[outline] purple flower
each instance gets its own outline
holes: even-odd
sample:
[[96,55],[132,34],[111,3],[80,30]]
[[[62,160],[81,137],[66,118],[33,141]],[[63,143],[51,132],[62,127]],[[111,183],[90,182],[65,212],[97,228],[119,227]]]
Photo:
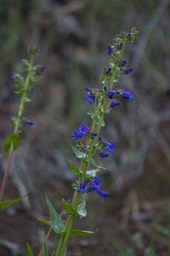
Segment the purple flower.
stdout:
[[87,136],[89,131],[90,131],[90,128],[87,126],[83,124],[82,123],[81,127],[76,130],[71,136],[73,139],[77,140],[83,138],[81,137],[86,137]]
[[102,191],[102,187],[101,185],[102,179],[98,177],[95,177],[90,183],[88,189],[89,192],[95,190],[99,196],[103,197],[104,198],[108,198],[108,194]]
[[124,59],[121,64],[122,67],[126,66],[128,62],[128,61]]
[[105,142],[105,149],[107,152],[112,154],[113,156],[114,152],[114,149],[118,147],[114,144],[108,143],[110,142]]
[[120,102],[118,100],[114,99],[110,104],[110,108],[113,108],[120,105]]
[[125,67],[123,70],[123,74],[127,75],[128,74],[132,72],[133,70],[133,68],[131,67]]
[[95,96],[93,95],[88,95],[84,97],[84,100],[88,102],[90,104],[94,103],[95,99]]
[[43,65],[41,66],[40,67],[40,72],[43,73],[46,69],[47,67]]
[[78,186],[77,192],[79,192],[83,194],[88,192],[87,186],[87,182],[83,183],[80,183],[79,188]]
[[107,47],[107,51],[108,55],[112,55],[113,53],[113,47],[109,45]]
[[95,99],[95,96],[94,96],[89,88],[86,88],[87,95],[84,97],[84,100],[88,102],[90,104],[94,103]]
[[108,98],[111,99],[112,99],[113,95],[115,94],[114,91],[108,91]]
[[24,124],[29,125],[27,126],[32,126],[34,124],[32,120],[28,119],[23,119]]
[[98,135],[96,132],[93,132],[92,135],[94,137]]
[[105,72],[106,75],[108,75],[112,72],[112,68],[110,67],[108,67]]
[[102,151],[101,149],[99,154],[101,158],[105,158],[109,156],[109,154],[104,152],[103,149]]
[[121,50],[123,46],[123,44],[122,42],[119,46],[119,50]]
[[102,179],[98,177],[96,177],[88,182],[80,183],[79,188],[78,186],[77,192],[82,193],[82,194],[87,193],[92,191],[96,191],[98,195],[104,198],[108,198],[108,194],[102,191],[102,187],[101,185]]
[[89,185],[88,190],[89,191],[96,190],[96,189],[100,190],[101,188],[101,183],[102,179],[98,177],[96,177],[93,179],[92,180]]
[[127,99],[131,101],[135,99],[134,98],[133,92],[135,91],[128,91],[125,89],[124,89],[121,91],[123,98]]
[[108,198],[108,194],[106,193],[101,190],[96,190],[97,194],[102,197],[107,199]]

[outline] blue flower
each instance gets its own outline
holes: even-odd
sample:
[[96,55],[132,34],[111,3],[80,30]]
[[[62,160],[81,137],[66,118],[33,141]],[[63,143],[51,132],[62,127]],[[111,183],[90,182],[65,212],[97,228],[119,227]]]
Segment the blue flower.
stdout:
[[46,69],[47,67],[43,65],[41,65],[40,68],[40,72],[43,73]]
[[108,67],[105,72],[106,75],[108,75],[112,72],[112,68],[110,67]]
[[124,89],[121,91],[123,98],[127,99],[131,101],[135,99],[134,98],[133,92],[135,91],[128,91],[125,89]]
[[110,142],[105,142],[105,149],[107,152],[112,154],[113,156],[114,152],[114,149],[118,147],[114,144],[108,143]]
[[120,105],[120,102],[118,100],[114,99],[110,104],[110,108],[113,108]]
[[107,47],[107,51],[108,55],[112,55],[114,51],[113,52],[113,47],[109,45]]
[[82,123],[81,127],[76,130],[71,136],[72,138],[76,140],[80,139],[84,137],[87,137],[88,133],[90,130],[91,129],[87,126],[83,124]]
[[101,185],[102,179],[98,177],[96,177],[93,179],[92,180],[89,185],[88,190],[89,191],[96,190],[96,189],[100,190],[101,189]]
[[87,95],[84,97],[84,100],[88,102],[90,104],[94,103],[95,99],[95,96],[94,96],[89,88],[86,88]]
[[101,149],[99,154],[101,158],[105,158],[109,156],[109,154],[104,152],[103,149],[102,151]]
[[108,198],[108,194],[102,191],[102,187],[101,185],[102,179],[98,177],[95,177],[90,183],[88,189],[88,191],[92,191],[95,190],[99,196],[103,197],[104,198]]
[[123,74],[127,75],[128,74],[132,72],[133,70],[133,68],[131,67],[125,67],[123,70]]
[[123,46],[123,44],[122,42],[119,46],[119,50],[121,50]]
[[88,192],[87,186],[87,182],[83,183],[80,183],[79,188],[78,186],[77,192],[79,192],[83,194]]
[[23,120],[24,124],[29,125],[27,126],[32,126],[34,124],[32,120],[24,118]]
[[106,193],[101,190],[96,190],[97,194],[102,197],[107,199],[108,198],[108,194]]
[[77,188],[77,192],[82,193],[82,194],[87,193],[92,191],[96,191],[98,195],[104,198],[108,198],[108,194],[102,191],[102,187],[101,185],[102,179],[98,177],[96,177],[88,182],[87,181],[83,183],[80,183],[79,187]]
[[95,96],[93,95],[88,95],[84,97],[84,100],[88,102],[90,104],[94,103],[95,99]]
[[108,98],[111,99],[112,99],[113,95],[115,94],[114,91],[108,91]]
[[122,67],[126,66],[128,62],[128,61],[124,59],[121,64]]

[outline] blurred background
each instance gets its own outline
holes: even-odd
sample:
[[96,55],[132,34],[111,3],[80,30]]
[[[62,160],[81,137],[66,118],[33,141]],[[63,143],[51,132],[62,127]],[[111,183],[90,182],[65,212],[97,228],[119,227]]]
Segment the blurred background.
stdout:
[[[113,36],[123,31],[128,31],[135,26],[140,32],[139,40],[126,48],[125,56],[134,70],[132,74],[123,77],[120,82],[120,87],[135,91],[135,102],[126,102],[114,111],[111,116],[107,117],[107,126],[104,130],[104,137],[118,146],[115,155],[107,160],[105,164],[107,168],[103,175],[103,187],[110,195],[108,200],[104,200],[91,193],[88,199],[88,218],[75,225],[87,229],[100,229],[95,236],[88,238],[71,239],[69,256],[78,256],[90,254],[101,256],[105,254],[110,256],[125,255],[131,256],[136,255],[170,255],[170,195],[170,70],[170,0],[135,1],[111,0],[14,0],[0,0],[0,148],[2,153],[5,137],[11,133],[11,118],[15,115],[18,105],[18,99],[14,92],[14,86],[8,78],[20,67],[21,60],[27,57],[27,48],[31,45],[38,45],[39,53],[35,63],[47,66],[41,81],[35,86],[31,102],[25,110],[25,116],[34,121],[34,127],[24,127],[22,135],[23,140],[21,148],[14,153],[6,195],[6,199],[15,198],[29,191],[29,195],[22,203],[10,208],[5,212],[1,213],[0,232],[0,255],[24,255],[26,242],[29,242],[37,254],[46,231],[46,227],[37,221],[36,218],[48,218],[49,214],[44,199],[46,192],[60,213],[62,205],[61,198],[69,199],[72,194],[72,185],[74,178],[69,169],[69,160],[75,161],[70,145],[71,141],[70,134],[86,120],[87,104],[83,99],[85,95],[84,87],[97,87],[99,74],[108,61],[106,48]],[[1,157],[0,170],[0,179],[2,179],[6,159]],[[50,249],[54,247],[53,238],[49,244]]]

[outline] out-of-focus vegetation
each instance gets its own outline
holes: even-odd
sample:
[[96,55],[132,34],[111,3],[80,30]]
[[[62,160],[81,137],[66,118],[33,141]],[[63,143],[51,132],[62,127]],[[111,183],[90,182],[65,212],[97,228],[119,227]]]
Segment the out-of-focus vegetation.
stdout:
[[[94,87],[97,83],[100,72],[107,62],[106,46],[113,36],[123,30],[128,30],[134,26],[141,32],[138,42],[129,49],[126,56],[134,70],[132,74],[122,79],[122,84],[135,91],[136,100],[133,104],[121,106],[121,110],[115,110],[114,118],[108,120],[110,126],[105,132],[105,136],[109,138],[118,146],[118,150],[114,158],[107,162],[107,174],[112,182],[109,186],[110,192],[128,190],[137,185],[143,201],[155,199],[155,193],[160,201],[164,197],[168,199],[168,190],[170,178],[169,172],[170,140],[169,132],[170,128],[170,74],[169,70],[170,62],[170,39],[169,22],[170,0],[140,1],[131,0],[127,1],[105,0],[51,0],[46,1],[34,0],[25,1],[19,0],[0,0],[0,135],[1,149],[5,138],[10,132],[10,120],[17,107],[17,97],[13,94],[14,89],[9,77],[20,64],[20,60],[25,56],[28,46],[33,44],[38,45],[40,53],[37,62],[47,66],[44,78],[35,90],[34,97],[25,115],[34,120],[35,126],[30,129],[26,128],[23,134],[23,146],[15,155],[11,172],[12,183],[21,195],[30,190],[36,201],[29,200],[25,201],[25,209],[39,211],[44,199],[42,195],[48,188],[47,183],[56,188],[57,178],[68,180],[74,179],[70,175],[67,161],[73,157],[69,149],[70,133],[86,118],[85,111],[86,103],[82,100],[85,94],[84,87],[88,86]],[[141,211],[140,207],[133,207],[137,204],[130,192],[127,202],[135,201],[134,203],[125,204],[125,216],[129,217],[130,213],[137,209]],[[0,167],[1,174],[6,160],[2,160]],[[158,240],[162,246],[161,237],[152,238]],[[147,207],[143,207],[144,211],[150,212]],[[125,217],[123,223],[128,224]],[[155,209],[152,205],[152,214]],[[152,221],[154,215],[150,214]],[[160,225],[164,225],[163,220]]]

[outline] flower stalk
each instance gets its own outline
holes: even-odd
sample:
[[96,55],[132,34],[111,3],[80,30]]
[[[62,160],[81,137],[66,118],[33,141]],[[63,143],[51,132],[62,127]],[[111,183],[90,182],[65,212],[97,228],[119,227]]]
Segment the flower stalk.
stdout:
[[[86,194],[92,191],[96,191],[98,195],[104,198],[108,198],[108,194],[102,191],[101,180],[96,174],[103,168],[95,164],[94,158],[97,154],[101,157],[104,158],[109,156],[109,154],[114,154],[115,145],[103,139],[100,135],[101,130],[105,124],[105,116],[109,114],[112,109],[120,105],[120,98],[131,100],[134,100],[133,92],[125,89],[117,89],[115,85],[122,75],[126,75],[132,72],[132,68],[127,66],[127,61],[121,58],[128,42],[132,42],[137,38],[138,32],[134,28],[128,33],[124,32],[116,36],[113,40],[112,45],[109,45],[107,51],[110,57],[109,67],[104,69],[104,73],[101,77],[101,88],[86,88],[86,92],[87,94],[84,99],[91,105],[93,105],[92,110],[88,114],[91,118],[91,128],[83,124],[71,135],[72,139],[76,141],[76,146],[72,147],[76,157],[81,160],[80,167],[76,167],[76,171],[72,169],[78,176],[78,180],[75,185],[75,189],[72,201],[71,206],[78,214],[80,213],[79,209],[84,200]],[[66,213],[68,213],[68,217],[59,241],[58,246],[55,252],[54,256],[65,256],[67,250],[69,237],[71,236],[72,228],[77,215],[69,215],[66,208]],[[96,167],[96,170],[90,171],[91,166]],[[79,219],[83,216],[79,215]]]
[[[37,80],[37,78],[41,73],[41,66],[33,66],[33,64],[34,58],[37,53],[37,47],[33,46],[29,48],[28,52],[30,59],[30,61],[24,60],[22,62],[22,70],[18,73],[13,76],[11,76],[10,80],[14,82],[16,88],[15,93],[20,95],[20,101],[17,116],[16,118],[13,118],[13,124],[14,126],[12,135],[8,136],[4,144],[4,155],[7,155],[7,164],[4,173],[0,190],[0,201],[2,201],[4,196],[5,191],[10,170],[10,169],[13,153],[20,145],[20,136],[21,130],[20,130],[25,120],[23,119],[25,107],[26,103],[30,102],[29,94],[32,88],[32,82]],[[33,123],[27,122],[28,126],[29,125]]]

